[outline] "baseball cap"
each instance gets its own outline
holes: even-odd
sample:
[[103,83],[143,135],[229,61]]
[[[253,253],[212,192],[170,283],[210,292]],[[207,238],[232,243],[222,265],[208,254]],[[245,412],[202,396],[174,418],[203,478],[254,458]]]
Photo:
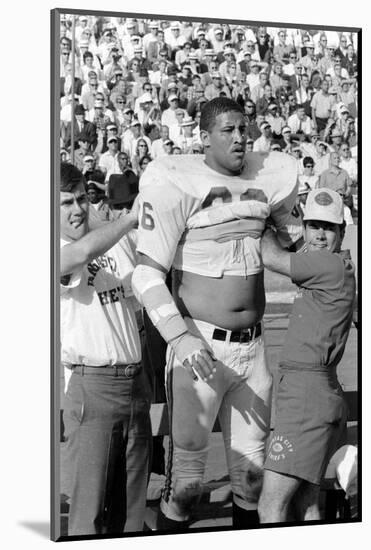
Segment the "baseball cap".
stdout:
[[85,155],[83,159],[84,162],[90,161],[94,161],[94,156],[92,155]]
[[118,141],[117,137],[113,136],[110,136],[107,140],[107,144],[113,141],[119,142]]
[[76,114],[83,114],[85,113],[85,109],[83,105],[81,104],[77,104],[74,110],[75,115]]
[[172,93],[172,94],[169,95],[167,99],[168,99],[169,103],[170,102],[174,100],[178,100],[178,96],[177,95]]
[[182,127],[188,126],[192,126],[194,124],[194,120],[189,116],[185,116],[181,124]]
[[303,219],[306,220],[316,220],[327,221],[336,224],[342,224],[344,219],[344,212],[343,201],[338,192],[328,188],[319,188],[311,191],[308,195],[305,212]]
[[132,114],[134,113],[133,109],[129,108],[131,107],[126,107],[123,111],[124,114],[132,113]]
[[220,72],[216,71],[212,73],[211,76],[212,79],[220,79],[221,77],[221,76]]
[[106,130],[111,130],[116,129],[117,131],[117,127],[116,124],[111,123],[106,126]]
[[277,104],[273,103],[272,103],[268,105],[268,109],[271,110],[278,109],[278,108]]
[[139,103],[141,104],[146,103],[153,102],[153,100],[150,94],[151,93],[145,92],[139,98]]
[[287,126],[286,126],[282,128],[282,134],[287,133],[291,133],[291,128]]
[[267,121],[263,121],[260,125],[260,129],[265,129],[269,127],[270,128],[271,126],[270,125]]
[[328,91],[329,94],[337,94],[337,88],[333,86],[331,86]]

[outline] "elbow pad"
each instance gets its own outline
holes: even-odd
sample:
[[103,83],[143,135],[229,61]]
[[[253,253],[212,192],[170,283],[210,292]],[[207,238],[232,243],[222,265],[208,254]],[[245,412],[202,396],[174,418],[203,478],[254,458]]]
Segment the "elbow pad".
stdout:
[[160,271],[152,267],[140,264],[135,269],[132,278],[132,288],[137,299],[146,309],[149,317],[164,339],[168,342],[189,331],[175,304],[174,300],[166,285],[166,275]]

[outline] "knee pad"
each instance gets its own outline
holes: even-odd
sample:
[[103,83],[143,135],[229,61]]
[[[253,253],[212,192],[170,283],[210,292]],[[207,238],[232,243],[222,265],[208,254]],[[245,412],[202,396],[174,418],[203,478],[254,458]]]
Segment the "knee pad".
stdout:
[[168,492],[164,491],[161,507],[164,514],[169,518],[178,521],[182,521],[187,520],[192,509],[200,499],[202,492],[203,479],[208,452],[208,447],[200,450],[190,451],[175,447],[172,456],[173,462],[170,482],[168,486],[170,490]]

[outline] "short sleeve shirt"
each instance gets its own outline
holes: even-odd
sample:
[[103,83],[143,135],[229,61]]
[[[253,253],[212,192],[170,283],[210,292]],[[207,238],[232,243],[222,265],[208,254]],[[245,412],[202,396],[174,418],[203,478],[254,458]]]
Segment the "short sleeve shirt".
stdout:
[[355,285],[354,266],[350,259],[349,251],[345,251],[338,254],[332,253],[327,250],[322,250],[299,254],[291,254],[291,279],[299,287],[298,294],[294,302],[292,313],[281,358],[281,363],[288,366],[325,367],[335,367],[339,362],[343,354],[352,319],[353,307],[355,295]]

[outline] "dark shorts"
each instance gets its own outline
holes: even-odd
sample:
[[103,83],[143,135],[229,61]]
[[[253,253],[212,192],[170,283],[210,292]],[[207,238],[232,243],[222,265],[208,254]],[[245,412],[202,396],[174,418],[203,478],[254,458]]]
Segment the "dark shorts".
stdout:
[[336,449],[340,438],[346,425],[347,408],[342,395],[342,391],[335,374],[331,375],[328,371],[288,370],[282,368],[279,373],[276,402],[276,412],[274,428],[268,448],[264,468],[273,471],[293,476],[310,482],[319,485],[325,473],[329,460]]

